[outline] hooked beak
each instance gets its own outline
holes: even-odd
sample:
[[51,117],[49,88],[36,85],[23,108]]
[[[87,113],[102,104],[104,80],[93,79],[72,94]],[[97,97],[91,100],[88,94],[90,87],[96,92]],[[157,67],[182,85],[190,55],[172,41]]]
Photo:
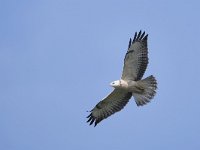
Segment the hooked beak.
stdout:
[[111,81],[110,86],[113,87],[114,83],[112,82]]

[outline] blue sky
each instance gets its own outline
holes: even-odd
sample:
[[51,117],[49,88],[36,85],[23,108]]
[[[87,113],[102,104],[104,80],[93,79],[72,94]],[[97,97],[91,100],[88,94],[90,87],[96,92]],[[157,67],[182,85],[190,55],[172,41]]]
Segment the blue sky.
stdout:
[[[49,0],[0,0],[0,79],[0,150],[68,150],[93,149],[97,150],[108,149],[123,150],[121,149],[154,150],[200,149],[200,102],[198,94],[200,87],[199,46],[200,40],[199,1],[192,0],[188,1],[174,0],[159,1],[155,0],[150,1],[144,0],[105,1]],[[123,59],[127,49],[129,38],[133,36],[135,31],[144,30],[149,34],[148,46],[150,62],[144,78],[152,74],[158,79],[158,93],[151,103],[143,107],[137,107],[133,98],[122,111],[103,121],[95,128],[86,124],[87,110],[91,110],[96,104],[112,90],[109,83],[120,78],[123,65]]]

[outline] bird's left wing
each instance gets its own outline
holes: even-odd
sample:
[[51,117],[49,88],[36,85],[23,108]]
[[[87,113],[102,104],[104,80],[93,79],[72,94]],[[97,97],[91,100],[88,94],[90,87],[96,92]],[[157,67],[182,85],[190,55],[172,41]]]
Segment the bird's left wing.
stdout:
[[127,53],[126,54],[124,60],[124,64],[122,76],[122,79],[127,80],[132,80],[136,81],[141,79],[147,67],[148,61],[148,52],[147,43],[148,33],[146,36],[144,31],[142,34],[141,30],[139,33],[136,32],[133,40],[130,39]]
[[101,101],[92,109],[88,117],[87,115],[88,121],[86,121],[90,123],[91,126],[94,122],[94,126],[96,126],[99,122],[117,112],[124,108],[124,107],[128,102],[132,95],[132,93],[124,91],[125,90],[114,89],[108,96]]

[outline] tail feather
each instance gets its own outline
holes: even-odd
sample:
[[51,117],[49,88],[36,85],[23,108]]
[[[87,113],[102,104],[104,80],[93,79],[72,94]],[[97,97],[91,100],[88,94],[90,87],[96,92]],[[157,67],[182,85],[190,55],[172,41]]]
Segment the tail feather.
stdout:
[[150,102],[153,97],[155,96],[157,87],[157,82],[154,76],[152,76],[152,75],[144,79],[137,82],[139,87],[144,90],[143,91],[142,93],[133,93],[133,95],[135,99],[137,106],[142,106]]

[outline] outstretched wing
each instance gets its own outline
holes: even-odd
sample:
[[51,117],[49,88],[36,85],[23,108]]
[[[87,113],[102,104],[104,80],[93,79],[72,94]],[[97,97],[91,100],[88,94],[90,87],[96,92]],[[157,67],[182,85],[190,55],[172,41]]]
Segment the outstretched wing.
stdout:
[[90,123],[91,126],[94,122],[94,126],[96,126],[99,122],[117,112],[124,108],[124,107],[128,102],[132,95],[133,94],[122,90],[115,89],[105,98],[96,105],[91,111],[91,112],[87,118],[89,118],[87,122],[91,122]]
[[145,71],[147,67],[148,61],[148,53],[147,42],[148,34],[145,35],[145,32],[142,33],[141,30],[137,35],[137,32],[136,32],[133,40],[130,39],[127,53],[126,54],[124,60],[124,64],[122,76],[122,79],[127,80],[132,80],[136,81],[141,79],[144,74]]

